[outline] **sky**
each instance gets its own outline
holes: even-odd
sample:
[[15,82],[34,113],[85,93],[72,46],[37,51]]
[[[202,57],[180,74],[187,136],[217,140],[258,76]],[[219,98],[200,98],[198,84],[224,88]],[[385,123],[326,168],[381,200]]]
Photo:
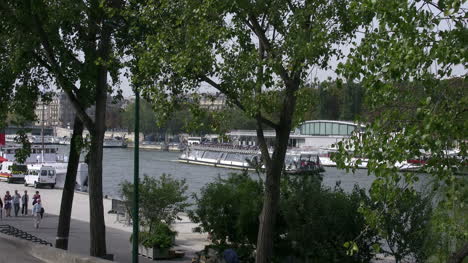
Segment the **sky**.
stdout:
[[[339,60],[335,57],[332,57],[329,63],[332,69],[326,70],[320,70],[314,69],[310,70],[309,74],[309,78],[313,79],[317,78],[320,82],[329,79],[336,79],[337,75],[335,72],[338,64],[345,61],[345,59]],[[121,88],[123,92],[124,97],[130,97],[134,96],[133,92],[128,79],[122,75],[121,78]],[[452,67],[452,76],[463,76],[468,74],[467,69],[462,65],[457,65]],[[216,90],[206,83],[202,83],[199,88],[199,92],[218,92]],[[447,30],[451,26],[442,20],[438,27],[433,30]],[[350,51],[351,45],[344,45],[340,47],[342,51],[345,56],[349,55]],[[362,33],[358,33],[356,38],[352,40],[359,45],[364,35]],[[463,10],[468,8],[468,2],[462,6]],[[434,62],[434,71],[436,71],[437,66]],[[434,10],[430,10],[431,12],[435,12]],[[427,8],[425,5],[424,7],[426,10]]]

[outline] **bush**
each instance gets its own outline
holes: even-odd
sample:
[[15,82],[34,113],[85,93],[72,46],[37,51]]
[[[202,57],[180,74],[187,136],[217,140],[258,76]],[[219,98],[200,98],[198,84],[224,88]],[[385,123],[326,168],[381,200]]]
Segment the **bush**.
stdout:
[[170,248],[173,244],[173,239],[177,233],[171,230],[167,224],[163,223],[160,223],[155,225],[151,232],[146,231],[139,233],[139,243],[144,246],[150,248]]
[[[280,201],[280,212],[277,228],[280,232],[277,243],[276,256],[279,261],[294,258],[296,262],[369,262],[373,255],[372,246],[377,240],[375,232],[366,230],[366,226],[364,218],[358,211],[361,203],[368,203],[369,199],[364,191],[356,186],[351,194],[347,194],[337,185],[335,189],[323,188],[320,181],[315,177],[305,176],[284,176]],[[352,239],[359,246],[359,251],[352,256],[347,255],[344,244]]]
[[[216,248],[223,250],[228,247],[235,247],[240,257],[248,256],[251,252],[256,242],[259,223],[258,217],[262,203],[263,191],[261,183],[250,178],[246,172],[239,174],[230,174],[227,179],[218,178],[201,189],[200,196],[194,195],[197,206],[195,210],[189,212],[189,216],[192,221],[201,225],[196,231],[209,233],[212,241]],[[246,251],[240,254],[239,250]]]
[[[372,256],[371,245],[376,241],[375,234],[371,231],[365,231],[364,217],[357,211],[361,203],[370,201],[363,190],[356,187],[352,194],[346,194],[338,187],[334,190],[322,188],[318,177],[308,176],[284,176],[282,180],[282,189],[279,213],[276,223],[275,244],[274,252],[276,261],[292,260],[296,262],[368,262]],[[232,174],[226,179],[219,178],[202,189],[200,197],[194,196],[198,207],[189,213],[191,220],[201,225],[198,231],[210,233],[215,247],[221,251],[229,247],[236,250],[243,262],[253,261],[252,254],[255,248],[259,224],[258,218],[261,211],[263,194],[263,187],[261,183],[249,177],[248,173]],[[346,250],[343,245],[349,240],[355,240],[359,246],[359,252],[351,256],[346,255]]]
[[383,201],[375,202],[377,208],[381,215],[379,222],[380,226],[379,228],[383,230],[380,235],[385,244],[382,250],[385,254],[394,256],[397,263],[407,260],[414,262],[425,262],[431,253],[429,248],[432,244],[430,233],[430,226],[432,211],[431,197],[422,194],[412,189],[391,188],[382,186],[389,193],[396,191],[399,197],[396,202],[387,202]]
[[[168,175],[163,174],[160,178],[155,178],[144,175],[143,179],[139,185],[139,208],[140,206],[139,213],[140,225],[146,229],[150,234],[154,228],[159,226],[161,222],[165,222],[169,226],[174,222],[177,217],[177,214],[184,211],[190,204],[186,202],[188,197],[185,193],[187,189],[185,180],[177,180]],[[134,185],[128,181],[124,181],[120,186],[120,191],[124,202],[130,215],[132,215],[133,199]]]

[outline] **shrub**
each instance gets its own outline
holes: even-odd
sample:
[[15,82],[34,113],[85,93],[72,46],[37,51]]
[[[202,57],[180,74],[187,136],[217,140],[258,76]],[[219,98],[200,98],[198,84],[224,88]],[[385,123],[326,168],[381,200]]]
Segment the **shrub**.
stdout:
[[[275,261],[293,260],[297,262],[368,262],[372,256],[371,245],[376,241],[375,234],[371,231],[364,231],[365,227],[364,217],[357,211],[362,202],[370,202],[363,189],[355,188],[352,194],[346,194],[338,186],[333,190],[321,187],[321,182],[317,176],[284,176],[282,180],[282,191],[278,216],[275,229],[274,244]],[[258,218],[261,211],[263,192],[262,183],[251,178],[245,172],[241,174],[232,174],[226,179],[219,178],[202,189],[200,197],[194,196],[198,207],[189,213],[191,220],[201,225],[198,231],[210,233],[215,247],[221,251],[228,247],[234,248],[244,262],[254,260],[251,256],[255,248],[259,224]],[[346,255],[346,250],[343,245],[349,240],[356,240],[360,248],[359,252],[351,256]]]
[[153,228],[151,232],[144,231],[139,234],[139,243],[144,246],[150,248],[148,247],[155,248],[167,248],[171,247],[173,243],[173,239],[177,233],[171,230],[167,224],[163,223],[157,223]]
[[207,185],[201,189],[200,196],[194,195],[197,206],[193,211],[189,212],[189,216],[192,221],[196,223],[200,223],[199,232],[208,232],[214,245],[220,250],[230,247],[235,247],[240,257],[243,257],[239,250],[245,251],[245,254],[250,254],[256,242],[259,223],[258,217],[262,203],[263,191],[261,183],[250,178],[248,174],[246,172],[239,174],[230,174],[227,180],[219,177],[213,182]]
[[399,197],[396,202],[386,202],[385,201],[376,202],[378,210],[381,214],[380,227],[381,231],[380,235],[385,244],[381,249],[385,254],[394,256],[397,263],[407,260],[414,262],[425,262],[431,252],[427,248],[432,245],[430,234],[430,226],[432,211],[431,197],[422,194],[412,189],[402,189],[398,187],[391,189],[386,187],[387,192],[396,191]]
[[[372,246],[377,240],[375,232],[367,231],[364,218],[358,211],[361,203],[368,203],[369,199],[364,191],[356,186],[351,194],[347,194],[337,185],[335,189],[323,188],[320,181],[316,177],[306,176],[284,176],[283,180],[278,227],[279,233],[276,252],[277,260],[282,261],[286,258],[293,258],[298,262],[369,262],[373,255]],[[352,256],[347,255],[344,243],[353,239],[358,245],[359,251]]]
[[[143,179],[139,185],[139,204],[140,208],[139,213],[140,225],[147,229],[151,233],[154,228],[159,226],[161,222],[165,222],[169,226],[174,222],[177,217],[177,214],[184,211],[189,205],[187,201],[188,197],[185,193],[187,189],[187,186],[184,180],[177,180],[168,175],[163,174],[160,178],[155,178],[144,175]],[[120,192],[130,215],[132,215],[131,210],[133,206],[133,197],[134,185],[128,181],[124,181],[120,186]]]

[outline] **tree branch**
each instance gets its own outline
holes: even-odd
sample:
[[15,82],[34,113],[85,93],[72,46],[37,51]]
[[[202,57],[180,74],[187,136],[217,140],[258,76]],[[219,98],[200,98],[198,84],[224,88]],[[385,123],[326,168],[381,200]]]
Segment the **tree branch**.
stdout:
[[50,64],[51,69],[53,74],[56,75],[58,82],[69,98],[71,102],[75,109],[78,116],[82,121],[90,132],[90,133],[94,132],[94,123],[73,93],[71,87],[76,86],[68,80],[64,75],[61,70],[59,65],[54,57],[54,52],[51,45],[46,33],[43,28],[40,20],[36,14],[31,14],[34,19],[35,30],[37,31],[43,47],[46,53],[46,56]]
[[[50,72],[53,72],[53,70],[51,66],[38,54],[35,52],[31,52],[32,55],[39,64],[45,68]],[[77,94],[78,94],[78,89],[74,84],[71,88],[74,93]]]
[[[228,97],[230,101],[240,109],[245,112],[247,112],[245,108],[242,104],[235,96],[235,95],[230,92],[221,85],[215,82],[211,79],[208,77],[204,75],[205,76],[201,76],[201,79],[206,82],[213,87],[217,89]],[[271,127],[275,129],[276,129],[279,125],[270,120],[265,118],[260,115],[259,117],[262,122]]]
[[[261,27],[257,20],[253,15],[249,15],[247,20],[251,22],[250,23],[246,23],[249,28],[254,32],[259,39],[263,45],[269,57],[274,59],[278,59],[277,56],[274,51],[270,42],[266,36],[265,34],[265,30]],[[277,61],[278,63],[277,72],[285,83],[289,83],[290,81],[290,77],[285,69],[282,64],[281,61]]]

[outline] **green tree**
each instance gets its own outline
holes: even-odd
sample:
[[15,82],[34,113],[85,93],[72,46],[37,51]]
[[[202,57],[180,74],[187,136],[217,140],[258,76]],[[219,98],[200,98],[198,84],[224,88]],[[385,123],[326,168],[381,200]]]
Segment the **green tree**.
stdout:
[[[154,112],[153,112],[150,104],[145,100],[140,100],[140,131],[145,135],[157,132],[160,130],[157,124],[157,119]],[[134,121],[135,112],[135,105],[136,104],[132,103],[128,105],[123,114],[123,120],[125,127],[129,130],[134,130],[134,126],[135,120]]]
[[[141,217],[140,218],[140,225],[146,228],[149,233],[152,233],[152,230],[158,227],[161,222],[171,225],[178,218],[177,215],[185,210],[189,204],[187,203],[188,196],[186,195],[187,187],[185,180],[179,180],[175,179],[169,175],[163,174],[160,178],[155,178],[145,175],[139,187],[140,193],[140,197],[139,201]],[[127,181],[120,184],[120,192],[123,199],[129,212],[132,211],[134,185]]]
[[[105,129],[106,99],[111,88],[109,84],[118,82],[118,70],[121,64],[115,47],[121,42],[116,32],[124,26],[119,12],[123,6],[123,1],[117,0],[102,2],[97,0],[85,1],[32,1],[24,0],[18,1],[2,0],[0,4],[0,30],[2,37],[2,44],[6,44],[7,49],[2,49],[2,56],[8,64],[6,70],[9,71],[5,79],[6,84],[21,83],[37,89],[40,86],[47,88],[53,85],[66,93],[80,119],[91,135],[89,171],[90,231],[91,235],[90,252],[92,256],[102,256],[106,254],[102,185],[102,145]],[[84,111],[91,105],[95,105],[96,109],[94,119]],[[64,238],[58,230],[59,239]]]
[[[316,176],[286,176],[282,183],[282,193],[280,205],[280,232],[282,236],[276,240],[277,247],[275,250],[278,258],[284,259],[293,257],[298,259],[302,262],[370,262],[375,253],[373,245],[378,243],[377,231],[367,230],[367,225],[364,216],[359,212],[361,205],[365,204],[369,205],[371,201],[364,190],[356,186],[351,193],[345,193],[338,184],[332,189],[321,186],[321,179]],[[359,248],[358,252],[350,256],[343,245],[350,240],[354,240]]]
[[[409,189],[402,189],[400,196],[397,202],[375,202],[382,214],[382,221],[376,223],[379,225],[375,228],[381,230],[380,235],[385,243],[382,249],[383,253],[394,256],[396,262],[406,262],[407,260],[418,262],[426,262],[432,252],[428,250],[427,244],[431,242],[428,238],[430,238],[430,222],[432,214],[431,200],[430,196],[425,196],[421,193],[415,192]],[[391,192],[391,189],[378,189],[384,191]]]
[[[375,112],[373,121],[367,125],[365,133],[352,137],[351,142],[339,144],[342,151],[341,157],[352,157],[346,154],[346,149],[353,149],[354,153],[369,158],[368,173],[378,176],[372,187],[375,197],[390,204],[399,202],[403,197],[397,182],[403,182],[411,187],[418,179],[416,174],[408,173],[400,174],[397,166],[409,159],[430,157],[422,170],[434,181],[433,190],[437,192],[444,186],[442,198],[436,205],[452,212],[439,214],[434,220],[438,229],[451,240],[453,255],[443,260],[450,262],[460,262],[468,255],[467,230],[466,217],[461,220],[455,216],[460,211],[466,210],[466,190],[463,186],[465,178],[455,176],[466,168],[468,115],[466,106],[468,102],[466,79],[466,62],[467,56],[466,37],[467,33],[466,8],[466,0],[432,1],[400,1],[396,0],[384,1],[368,1],[355,7],[359,9],[372,10],[375,23],[363,27],[364,36],[352,51],[348,60],[342,68],[347,79],[360,80],[364,88],[370,111]],[[371,224],[380,220],[382,216],[378,209],[374,210],[366,211],[366,217]],[[461,68],[462,77],[456,80],[454,69]]]
[[[362,203],[369,203],[370,199],[363,190],[356,187],[351,194],[345,193],[341,188],[329,189],[321,186],[321,179],[317,176],[286,176],[282,178],[282,190],[278,217],[274,237],[274,252],[272,262],[283,262],[287,260],[301,262],[369,262],[374,254],[372,245],[378,242],[376,231],[366,231],[366,223],[363,215],[358,212]],[[229,175],[227,178],[220,178],[204,187],[199,195],[195,195],[196,207],[189,215],[192,221],[200,224],[198,231],[209,232],[215,248],[221,251],[227,248],[234,248],[240,256],[242,261],[253,262],[252,255],[255,247],[259,225],[258,214],[261,210],[262,196],[264,189],[262,182],[254,179],[247,173]],[[343,244],[350,239],[355,239],[360,248],[358,253],[351,256],[347,255],[346,250]]]
[[[170,112],[182,99],[184,94],[192,94],[201,83],[208,85],[225,95],[229,104],[237,107],[256,121],[257,136],[266,168],[266,188],[258,235],[257,252],[257,263],[270,262],[273,248],[273,234],[280,193],[280,177],[282,170],[290,132],[301,114],[295,115],[306,108],[307,102],[302,90],[310,80],[307,73],[313,68],[328,69],[331,56],[341,56],[339,45],[351,39],[365,14],[352,12],[349,8],[354,1],[341,0],[329,1],[276,1],[272,2],[258,1],[236,1],[232,2],[212,1],[187,1],[182,0],[150,2],[139,9],[138,13],[141,23],[145,25],[146,41],[137,47],[138,69],[134,71],[134,77],[144,84],[144,92],[160,112]],[[269,153],[262,131],[267,125],[276,131],[273,154]],[[224,122],[215,120],[218,127]]]
[[[189,213],[191,220],[196,223],[200,223],[199,232],[208,232],[214,245],[223,249],[227,247],[235,247],[241,250],[244,246],[247,251],[252,252],[253,248],[256,243],[259,224],[258,218],[258,214],[261,210],[263,190],[263,186],[261,182],[250,179],[248,172],[238,174],[231,174],[225,179],[218,177],[214,182],[210,183],[203,187],[199,195],[194,194],[194,198],[197,205],[195,209]],[[250,253],[247,254],[242,257],[249,257]]]

